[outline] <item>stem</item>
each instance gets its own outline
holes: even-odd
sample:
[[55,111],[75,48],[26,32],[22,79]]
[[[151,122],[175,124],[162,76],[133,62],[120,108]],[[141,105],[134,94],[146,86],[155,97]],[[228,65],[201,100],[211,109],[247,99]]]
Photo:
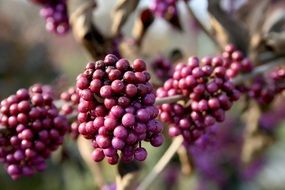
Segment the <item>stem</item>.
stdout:
[[183,95],[176,95],[167,97],[160,98],[156,98],[155,104],[158,105],[165,104],[174,103],[185,98]]
[[169,162],[183,142],[183,138],[182,136],[178,136],[173,140],[171,144],[167,150],[157,163],[149,174],[141,183],[138,187],[137,190],[146,190],[148,187],[158,175],[165,167]]

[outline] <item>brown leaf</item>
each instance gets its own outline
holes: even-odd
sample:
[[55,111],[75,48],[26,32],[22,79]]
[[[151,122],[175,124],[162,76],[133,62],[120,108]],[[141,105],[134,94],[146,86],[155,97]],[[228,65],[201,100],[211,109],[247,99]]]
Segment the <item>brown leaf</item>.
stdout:
[[182,28],[181,23],[179,17],[179,15],[177,14],[167,14],[165,18],[166,21],[172,26],[176,29],[180,31],[182,31]]
[[76,40],[84,46],[92,57],[94,59],[102,58],[106,54],[106,50],[110,46],[110,42],[105,39],[105,38],[95,26],[92,19],[93,17],[93,11],[96,6],[96,4],[94,0],[70,0],[68,5],[70,7],[70,22],[72,26],[74,36]]
[[130,15],[136,8],[139,2],[139,0],[117,0],[117,3],[114,11],[112,16],[113,18],[112,31],[112,35],[116,37],[116,36],[120,35],[122,26],[124,25]]
[[149,9],[145,9],[141,11],[140,15],[135,21],[134,27],[133,30],[133,35],[138,45],[141,45],[142,40],[146,33],[148,28],[150,27],[154,20],[154,16],[150,10]]

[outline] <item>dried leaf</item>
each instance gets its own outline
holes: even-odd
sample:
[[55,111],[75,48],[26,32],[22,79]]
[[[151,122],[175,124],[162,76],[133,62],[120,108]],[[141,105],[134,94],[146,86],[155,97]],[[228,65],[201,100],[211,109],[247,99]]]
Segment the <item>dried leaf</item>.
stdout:
[[284,54],[285,57],[285,32],[280,33],[272,32],[268,34],[267,34],[266,38],[265,36],[266,46],[270,47],[270,49],[271,49],[277,54]]
[[85,47],[94,60],[98,59],[103,58],[108,51],[112,46],[112,40],[105,38],[96,27],[93,22],[92,17],[93,19],[93,13],[94,9],[96,6],[96,4],[94,0],[83,0],[85,1],[77,0],[70,0],[69,2],[68,0],[69,6],[69,7],[73,7],[70,10],[70,22],[72,26],[75,39]]
[[122,26],[124,25],[130,15],[136,8],[139,2],[139,0],[117,0],[116,8],[115,9],[112,16],[113,18],[112,31],[112,35],[116,37],[116,36],[120,35]]
[[266,20],[263,27],[263,33],[277,32],[281,32],[284,31],[285,23],[285,13],[284,9],[280,9],[272,11],[266,19]]
[[192,174],[193,172],[194,164],[193,166],[193,161],[189,153],[184,146],[181,146],[178,150],[178,155],[180,160],[181,166],[181,170],[184,175],[188,175],[188,176]]
[[133,30],[133,35],[138,45],[141,45],[142,40],[145,35],[146,32],[149,27],[150,27],[154,20],[154,16],[150,10],[149,9],[145,9],[141,11],[140,16],[136,19]]
[[172,26],[176,29],[180,31],[182,31],[182,26],[180,21],[179,16],[178,14],[167,14],[165,18],[166,21]]
[[208,0],[208,11],[211,17],[211,24],[214,31],[214,35],[215,35],[221,47],[223,47],[228,44],[231,43],[235,44],[237,47],[239,49],[246,54],[248,49],[249,35],[248,31],[240,21],[230,15],[221,8],[220,4],[220,0]]

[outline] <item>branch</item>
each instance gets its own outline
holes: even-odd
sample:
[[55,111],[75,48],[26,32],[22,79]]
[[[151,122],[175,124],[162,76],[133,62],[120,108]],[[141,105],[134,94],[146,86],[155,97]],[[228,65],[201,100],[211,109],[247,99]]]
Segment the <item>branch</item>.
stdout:
[[186,97],[182,95],[175,95],[173,96],[166,97],[160,98],[156,98],[155,104],[158,105],[165,104],[174,103],[180,100],[182,100]]
[[90,143],[86,139],[79,137],[77,141],[77,143],[80,154],[85,162],[88,168],[91,172],[94,179],[95,184],[100,188],[101,188],[106,184],[104,178],[102,170],[99,164],[94,162],[91,157],[91,147]]
[[183,142],[183,137],[181,136],[177,136],[172,142],[172,143],[164,154],[157,163],[152,170],[147,176],[139,185],[137,188],[137,190],[146,190],[148,187],[153,181],[162,171],[169,162],[174,155],[182,144]]

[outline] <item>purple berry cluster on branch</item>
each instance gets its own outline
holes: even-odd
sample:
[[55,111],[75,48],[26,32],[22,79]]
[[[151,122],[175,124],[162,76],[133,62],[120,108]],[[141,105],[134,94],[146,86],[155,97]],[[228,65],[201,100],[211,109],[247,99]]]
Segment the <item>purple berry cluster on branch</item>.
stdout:
[[[71,87],[66,91],[61,93],[60,98],[63,104],[63,105],[60,106],[60,114],[61,114],[67,117],[75,115],[77,115],[77,107],[79,103],[79,96],[76,92],[76,88],[75,87]],[[73,139],[77,139],[79,135],[78,129],[79,123],[77,120],[72,120],[70,125],[69,132],[71,136]]]
[[181,63],[177,65],[173,74],[172,78],[165,82],[163,87],[157,90],[157,97],[165,97],[177,95],[183,95],[186,99],[170,104],[163,104],[159,107],[161,120],[170,124],[169,135],[173,137],[181,134],[184,138],[185,142],[190,144],[194,142],[202,135],[208,127],[213,125],[217,122],[222,122],[225,117],[225,112],[231,108],[233,102],[239,99],[240,93],[226,75],[226,69],[223,64],[223,59],[218,57],[210,58],[205,58],[200,62],[198,58],[194,57],[190,57],[187,64],[183,64]]
[[68,15],[67,6],[66,0],[31,0],[31,1],[40,5],[41,6],[40,15],[45,19],[46,23],[46,27],[47,31],[57,33],[55,34],[61,35],[65,34],[69,31],[70,27]]
[[1,101],[0,108],[0,125],[5,128],[0,132],[0,162],[3,163],[7,172],[13,179],[17,179],[22,176],[29,176],[45,169],[46,165],[45,161],[51,154],[54,151],[63,143],[63,138],[68,126],[66,118],[60,115],[56,107],[53,103],[53,98],[49,90],[38,84],[31,87],[29,90],[23,89],[18,90],[15,95],[12,95]]
[[150,6],[150,8],[156,16],[161,17],[166,17],[168,15],[176,15],[177,13],[177,1],[179,0],[153,0]]
[[285,69],[283,68],[276,68],[274,70],[264,74],[263,76],[257,76],[253,81],[251,85],[247,90],[248,90],[248,96],[255,99],[257,102],[264,105],[269,104],[273,101],[276,95],[282,92],[285,88],[284,82],[285,80]]
[[153,70],[155,75],[164,82],[172,76],[174,70],[173,65],[170,60],[165,57],[161,56],[160,56],[151,62],[151,66]]
[[253,69],[253,65],[249,59],[245,57],[241,51],[237,50],[235,46],[230,44],[226,46],[223,53],[222,54],[221,59],[223,59],[223,65],[226,69],[226,76],[232,79],[238,75],[241,74],[243,74],[251,72]]
[[[108,163],[113,164],[118,163],[119,159],[126,161],[137,160],[141,161],[145,160],[147,156],[147,152],[141,145],[141,141],[149,141],[152,146],[159,147],[163,142],[163,136],[160,134],[163,128],[162,124],[156,119],[159,111],[154,105],[155,101],[155,96],[152,85],[148,81],[150,80],[150,76],[146,69],[146,64],[140,59],[134,60],[132,67],[126,59],[119,59],[115,56],[109,53],[105,58],[94,63],[89,63],[86,67],[84,72],[77,77],[77,92],[80,97],[80,102],[78,106],[78,120],[80,124],[78,128],[79,132],[86,138],[92,140],[92,144],[94,148],[92,155],[93,160],[98,162],[103,160],[106,156]],[[117,151],[121,152],[120,157]]]

